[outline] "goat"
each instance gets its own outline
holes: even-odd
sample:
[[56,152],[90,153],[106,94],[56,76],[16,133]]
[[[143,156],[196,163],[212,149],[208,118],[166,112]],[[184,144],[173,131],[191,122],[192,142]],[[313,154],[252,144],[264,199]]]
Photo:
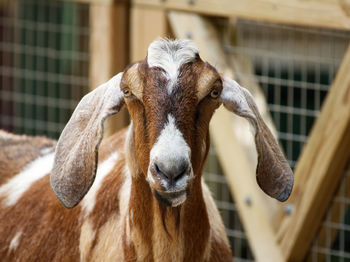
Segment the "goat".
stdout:
[[[283,202],[290,196],[293,184],[293,174],[278,145],[263,121],[249,92],[234,81],[219,74],[215,68],[200,58],[197,47],[191,40],[170,40],[158,39],[150,45],[146,59],[133,64],[107,82],[85,96],[78,105],[57,142],[48,139],[14,135],[0,131],[0,183],[0,257],[7,261],[219,261],[233,261],[223,223],[212,197],[202,178],[202,171],[209,147],[209,122],[215,110],[222,104],[229,110],[249,120],[255,131],[255,141],[258,154],[257,179],[259,185],[265,193]],[[125,103],[132,120],[128,128],[102,141],[104,120],[109,116],[118,112]]]

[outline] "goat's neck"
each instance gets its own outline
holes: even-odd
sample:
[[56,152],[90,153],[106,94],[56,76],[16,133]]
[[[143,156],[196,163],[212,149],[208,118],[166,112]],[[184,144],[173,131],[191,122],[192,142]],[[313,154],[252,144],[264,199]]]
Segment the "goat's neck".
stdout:
[[141,260],[146,260],[159,257],[162,261],[168,260],[177,261],[175,260],[196,261],[203,260],[203,255],[208,252],[209,234],[209,220],[203,197],[200,174],[195,174],[196,179],[194,179],[190,194],[184,204],[178,207],[166,207],[160,204],[152,194],[150,187],[137,164],[132,130],[129,130],[126,147],[128,165],[131,172],[131,188],[128,212],[126,219],[130,219],[127,224],[131,225],[129,250]]

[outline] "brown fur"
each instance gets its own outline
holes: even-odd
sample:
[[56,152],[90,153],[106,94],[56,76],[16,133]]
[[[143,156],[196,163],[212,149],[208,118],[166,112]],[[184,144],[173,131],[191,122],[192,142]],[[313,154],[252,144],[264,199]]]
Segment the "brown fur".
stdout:
[[[48,257],[52,261],[73,261],[78,259],[79,255],[78,245],[67,245],[66,241],[68,238],[71,243],[77,243],[79,238],[80,224],[78,219],[80,211],[79,208],[70,211],[64,208],[59,202],[50,188],[48,176],[41,179],[34,184],[13,207],[1,207],[0,216],[0,248],[1,258],[5,261],[47,261]],[[10,252],[9,247],[11,240],[19,230],[22,234],[19,240],[19,244],[16,250],[20,250],[22,252]]]
[[41,150],[48,148],[54,148],[55,144],[55,141],[42,137],[34,137],[13,135],[2,130],[0,130],[0,184],[5,183],[7,179],[20,172],[22,168],[30,162],[42,155]]
[[[50,188],[47,176],[34,184],[17,203],[14,207],[6,208],[2,207],[0,211],[0,234],[5,237],[0,238],[0,256],[9,261],[44,261],[49,258],[54,261],[79,261],[79,252],[78,245],[81,227],[84,221],[91,220],[96,233],[89,252],[91,257],[95,257],[94,252],[97,245],[102,245],[104,235],[99,232],[113,214],[119,215],[118,198],[118,192],[124,179],[120,174],[124,164],[125,160],[122,154],[113,171],[107,176],[98,192],[95,207],[89,216],[85,218],[79,205],[71,210],[65,209],[55,197]],[[171,255],[171,250],[167,250],[167,255],[163,254],[165,260],[157,260],[154,256],[153,246],[159,242],[168,242],[174,245],[178,239],[179,229],[184,232],[182,237],[185,241],[183,247],[190,246],[192,251],[183,254],[184,261],[202,261],[207,243],[204,239],[209,239],[209,224],[208,219],[204,219],[207,215],[203,200],[200,196],[201,192],[194,191],[181,209],[181,219],[180,226],[176,226],[177,215],[172,212],[166,211],[166,220],[169,235],[164,232],[163,227],[154,228],[155,223],[160,223],[161,216],[159,203],[153,197],[150,189],[143,176],[136,176],[132,182],[130,208],[134,213],[134,219],[129,226],[140,233],[135,234],[138,238],[133,241],[145,243],[142,250],[148,250],[146,254],[137,254],[146,261],[164,261]],[[125,130],[103,143],[100,150],[100,162],[107,158],[109,154],[115,151],[122,152],[125,133]],[[123,242],[124,261],[136,261],[137,255],[134,242],[127,244],[125,228],[120,232]],[[22,232],[16,252],[9,252],[9,245],[18,230]],[[229,250],[226,245],[217,247],[223,249],[229,254]],[[162,239],[152,239],[152,235],[158,235]],[[212,246],[211,249],[215,251],[216,247]],[[201,226],[207,230],[201,230]],[[214,238],[211,242],[216,243]],[[68,238],[70,245],[66,242]]]
[[[195,62],[182,65],[180,69],[181,74],[170,96],[166,90],[167,80],[164,76],[162,68],[149,68],[146,61],[141,62],[138,66],[139,75],[143,84],[142,88],[143,92],[142,96],[127,98],[126,103],[134,124],[134,132],[137,161],[142,172],[139,176],[133,177],[132,183],[137,190],[130,195],[135,196],[131,201],[132,205],[138,206],[142,219],[134,219],[140,224],[141,232],[147,232],[139,241],[143,243],[153,243],[153,247],[159,247],[154,250],[153,260],[161,255],[160,261],[169,261],[175,259],[170,255],[176,253],[178,261],[203,261],[209,258],[204,255],[209,253],[208,257],[214,257],[214,252],[221,252],[215,256],[223,261],[231,259],[230,253],[224,231],[220,236],[211,234],[211,227],[202,193],[201,176],[204,163],[209,147],[209,123],[213,113],[221,103],[209,97],[203,97],[204,93],[209,94],[211,85],[218,81],[218,89],[222,88],[220,77],[214,68],[202,61],[198,57]],[[151,189],[144,179],[147,173],[150,151],[160,133],[166,121],[166,116],[170,113],[175,116],[177,126],[182,133],[186,141],[190,145],[192,154],[192,164],[195,176],[188,198],[182,206],[175,208],[161,206],[151,195]],[[198,83],[198,78],[202,72],[210,72],[206,80]],[[175,250],[163,252],[168,249],[174,249],[174,243],[178,249],[181,245],[183,249],[179,254]],[[197,95],[198,85],[201,85],[202,98],[200,101]],[[202,140],[206,141],[206,149],[203,156],[202,151]],[[152,233],[157,238],[152,241],[146,237]],[[150,224],[153,219],[153,229],[145,226]],[[144,201],[138,205],[134,201]],[[145,212],[140,212],[146,207]],[[122,84],[121,88],[126,88]],[[153,218],[148,215],[153,214]],[[210,243],[215,244],[210,247]]]

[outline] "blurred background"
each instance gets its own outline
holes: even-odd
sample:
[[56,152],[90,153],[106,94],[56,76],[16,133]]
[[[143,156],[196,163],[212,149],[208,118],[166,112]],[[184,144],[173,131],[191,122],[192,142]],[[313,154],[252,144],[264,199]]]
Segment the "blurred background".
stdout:
[[[132,0],[128,1],[96,0],[59,1],[29,0],[0,1],[0,128],[17,134],[42,135],[57,139],[81,97],[88,92],[124,69],[127,64],[145,58],[149,44],[158,37],[183,38],[193,39],[199,47],[201,57],[250,90],[254,96],[264,119],[278,139],[295,173],[295,187],[290,200],[282,204],[265,196],[255,182],[256,154],[251,131],[246,122],[222,110],[218,110],[211,127],[212,145],[205,169],[205,178],[215,198],[225,224],[235,261],[350,261],[350,86],[350,53],[348,49],[350,37],[350,6],[348,1],[322,0],[299,1],[293,0],[273,3],[261,0],[241,1],[187,0]],[[127,125],[130,118],[125,110],[108,122],[108,135]]]

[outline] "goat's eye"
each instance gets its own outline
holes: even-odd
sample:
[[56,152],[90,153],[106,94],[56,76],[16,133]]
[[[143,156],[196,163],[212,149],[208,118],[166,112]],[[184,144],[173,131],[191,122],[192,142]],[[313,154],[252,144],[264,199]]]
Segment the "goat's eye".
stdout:
[[125,89],[122,91],[125,97],[128,97],[132,95],[130,94],[132,94],[130,90],[126,88],[127,89]]
[[215,89],[210,92],[210,96],[213,98],[218,98],[220,94],[221,93],[217,90]]

